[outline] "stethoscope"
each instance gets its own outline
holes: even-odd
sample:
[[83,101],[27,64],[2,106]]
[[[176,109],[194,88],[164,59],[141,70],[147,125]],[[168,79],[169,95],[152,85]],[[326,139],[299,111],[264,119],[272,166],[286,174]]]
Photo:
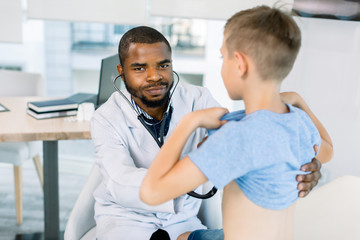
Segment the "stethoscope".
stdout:
[[[117,86],[116,83],[117,80],[123,76],[119,75],[114,78],[113,83],[114,87],[118,93],[122,96],[137,115],[137,118],[154,139],[160,148],[163,144],[164,142],[164,132],[167,116],[168,118],[170,107],[170,101],[173,94],[179,82],[179,76],[174,70],[173,72],[177,78],[177,81],[174,87],[172,92],[169,97],[169,102],[167,110],[166,110],[160,123],[160,136],[158,139],[154,132],[150,129],[149,125],[145,122],[145,117],[143,113],[139,113],[139,112],[125,95]],[[210,198],[215,195],[217,191],[216,187],[213,187],[208,193],[204,194],[199,194],[193,191],[186,193],[190,196],[201,199],[206,199]]]

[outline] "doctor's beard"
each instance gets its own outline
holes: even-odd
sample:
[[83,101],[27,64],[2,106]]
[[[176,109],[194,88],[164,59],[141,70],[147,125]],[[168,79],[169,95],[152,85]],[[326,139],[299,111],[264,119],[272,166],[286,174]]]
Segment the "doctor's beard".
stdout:
[[[123,76],[123,81],[125,85],[127,91],[133,96],[140,99],[140,100],[146,107],[151,108],[161,107],[167,104],[169,100],[170,90],[172,89],[174,82],[172,82],[170,87],[164,96],[164,97],[158,100],[151,100],[147,99],[144,95],[140,94],[138,94],[136,90],[127,84],[127,82],[125,78],[125,76]],[[159,85],[167,87],[169,86],[169,83],[167,82],[157,82],[159,83],[149,84],[149,85],[144,88],[146,88]]]

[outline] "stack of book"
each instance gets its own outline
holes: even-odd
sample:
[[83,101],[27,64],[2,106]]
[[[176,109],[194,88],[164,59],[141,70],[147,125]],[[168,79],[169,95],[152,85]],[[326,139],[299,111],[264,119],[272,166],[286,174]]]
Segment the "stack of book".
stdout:
[[35,101],[27,103],[27,113],[33,117],[37,119],[45,119],[58,117],[62,117],[73,116],[77,114],[78,105],[84,102],[94,102],[96,95],[92,94],[83,93],[79,93],[71,96],[67,98],[51,100],[41,101]]

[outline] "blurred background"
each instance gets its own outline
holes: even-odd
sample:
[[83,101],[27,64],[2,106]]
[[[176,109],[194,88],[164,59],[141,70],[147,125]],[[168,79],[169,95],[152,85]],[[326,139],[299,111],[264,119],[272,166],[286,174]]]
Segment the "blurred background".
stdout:
[[[286,1],[254,0],[250,1],[226,0],[138,0],[134,1],[118,0],[0,0],[0,69],[5,69],[42,74],[45,79],[44,96],[66,97],[77,92],[98,93],[101,59],[116,54],[119,40],[126,31],[136,26],[145,25],[154,27],[166,36],[173,49],[173,60],[174,70],[178,72],[182,81],[207,87],[220,103],[231,110],[236,110],[244,107],[242,102],[229,100],[220,76],[221,60],[219,51],[222,41],[223,28],[226,20],[237,11],[262,4],[271,6],[276,5],[297,15],[295,19],[301,28],[303,40],[301,49],[293,70],[284,82],[282,91],[298,91],[325,126],[333,140],[334,148],[334,158],[330,163],[323,165],[321,185],[343,175],[360,176],[360,1],[349,0],[337,1],[308,1],[304,0]],[[91,166],[93,158],[93,147],[90,140],[60,142],[59,153],[60,174],[60,194],[64,193],[67,199],[60,201],[62,224],[62,229],[71,208]],[[22,227],[17,226],[14,218],[15,210],[11,197],[13,196],[11,171],[6,171],[9,176],[1,175],[0,206],[0,238],[8,239],[13,231],[30,231],[31,226],[26,227],[26,213]],[[30,163],[24,166],[31,175],[34,170]],[[1,163],[0,170],[11,167]],[[61,182],[65,178],[77,183]],[[43,201],[39,187],[39,202]],[[24,212],[26,207],[26,201],[24,195]],[[37,220],[41,222],[41,211]]]

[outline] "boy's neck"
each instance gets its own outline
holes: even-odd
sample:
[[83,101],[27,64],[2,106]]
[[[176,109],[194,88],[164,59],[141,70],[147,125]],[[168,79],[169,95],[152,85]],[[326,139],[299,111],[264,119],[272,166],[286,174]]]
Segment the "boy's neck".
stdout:
[[249,114],[259,110],[268,110],[277,113],[285,113],[289,112],[289,109],[281,99],[280,94],[280,85],[277,81],[271,80],[260,80],[256,82],[258,84],[253,84],[247,87],[245,91],[243,98],[245,105],[245,114]]

